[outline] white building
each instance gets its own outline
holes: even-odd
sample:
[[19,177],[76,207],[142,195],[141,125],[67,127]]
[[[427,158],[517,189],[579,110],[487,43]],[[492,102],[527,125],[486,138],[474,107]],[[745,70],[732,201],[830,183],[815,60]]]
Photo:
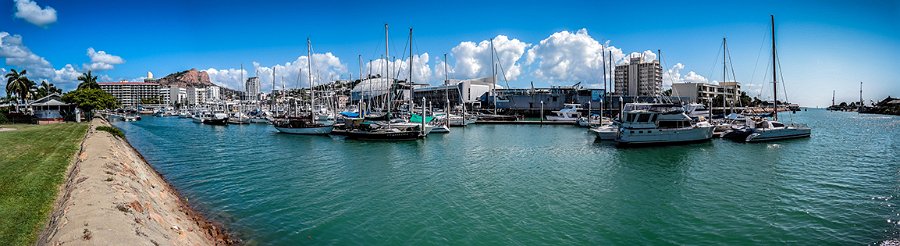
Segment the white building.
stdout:
[[206,92],[206,88],[190,87],[188,87],[186,93],[187,91],[186,104],[189,105],[199,105],[204,103],[207,101],[206,98],[207,93]]
[[[741,87],[739,82],[720,82],[718,85],[705,83],[677,83],[672,85],[672,97],[687,97],[693,102],[704,103],[704,104],[709,102],[718,96],[724,95],[729,103],[739,100],[741,93]],[[721,105],[713,105],[717,107]]]
[[142,105],[142,101],[149,100],[160,100],[159,89],[159,84],[157,83],[120,81],[121,82],[102,82],[98,83],[101,89],[112,95],[120,102],[123,107],[131,107],[139,105]]
[[217,86],[209,86],[205,88],[206,90],[206,101],[211,102],[217,102],[221,101],[222,97],[221,96],[221,88]]
[[259,77],[252,77],[248,78],[245,84],[246,94],[247,100],[260,100],[259,93],[260,95],[260,81]]
[[662,68],[657,60],[649,62],[643,62],[641,57],[630,57],[629,64],[619,65],[615,67],[615,94],[622,96],[658,96],[662,91]]

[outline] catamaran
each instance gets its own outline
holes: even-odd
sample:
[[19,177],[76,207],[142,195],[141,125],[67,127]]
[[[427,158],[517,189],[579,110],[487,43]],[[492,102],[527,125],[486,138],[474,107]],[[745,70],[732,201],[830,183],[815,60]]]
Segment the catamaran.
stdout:
[[747,142],[759,142],[786,139],[810,137],[811,133],[811,129],[807,125],[793,123],[785,124],[778,121],[778,108],[777,79],[778,75],[777,70],[777,58],[775,38],[775,28],[774,15],[771,16],[772,32],[772,59],[773,95],[775,103],[772,111],[773,120],[763,119],[748,119],[743,127],[736,128],[731,132],[727,133],[725,137],[733,140]]

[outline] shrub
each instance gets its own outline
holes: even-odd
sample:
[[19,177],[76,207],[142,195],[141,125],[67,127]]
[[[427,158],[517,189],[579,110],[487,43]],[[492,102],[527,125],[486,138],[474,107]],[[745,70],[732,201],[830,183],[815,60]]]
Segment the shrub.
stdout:
[[10,122],[8,120],[5,113],[1,112],[0,113],[0,124],[5,124]]
[[124,139],[125,137],[124,133],[120,130],[118,128],[107,126],[98,126],[97,128],[96,126],[96,130],[104,131],[108,132],[113,135],[120,138]]

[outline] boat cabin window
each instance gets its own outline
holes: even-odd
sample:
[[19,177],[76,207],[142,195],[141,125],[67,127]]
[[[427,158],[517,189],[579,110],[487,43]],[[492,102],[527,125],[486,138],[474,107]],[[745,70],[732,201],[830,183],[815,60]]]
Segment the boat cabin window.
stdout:
[[637,122],[649,122],[650,118],[650,114],[640,114],[638,119]]
[[772,122],[772,126],[775,127],[784,127],[784,124],[776,122]]
[[634,114],[627,114],[627,117],[626,122],[633,122],[634,120]]
[[657,119],[657,114],[653,114],[650,120],[650,122],[655,122]]

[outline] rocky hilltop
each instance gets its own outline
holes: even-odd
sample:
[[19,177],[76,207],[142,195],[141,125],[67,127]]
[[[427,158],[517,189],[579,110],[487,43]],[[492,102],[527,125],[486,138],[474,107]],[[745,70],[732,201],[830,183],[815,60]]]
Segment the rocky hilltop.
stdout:
[[209,76],[206,71],[199,71],[194,68],[192,69],[171,74],[157,80],[155,81],[162,86],[194,87],[199,87],[212,86],[214,85],[210,80]]

